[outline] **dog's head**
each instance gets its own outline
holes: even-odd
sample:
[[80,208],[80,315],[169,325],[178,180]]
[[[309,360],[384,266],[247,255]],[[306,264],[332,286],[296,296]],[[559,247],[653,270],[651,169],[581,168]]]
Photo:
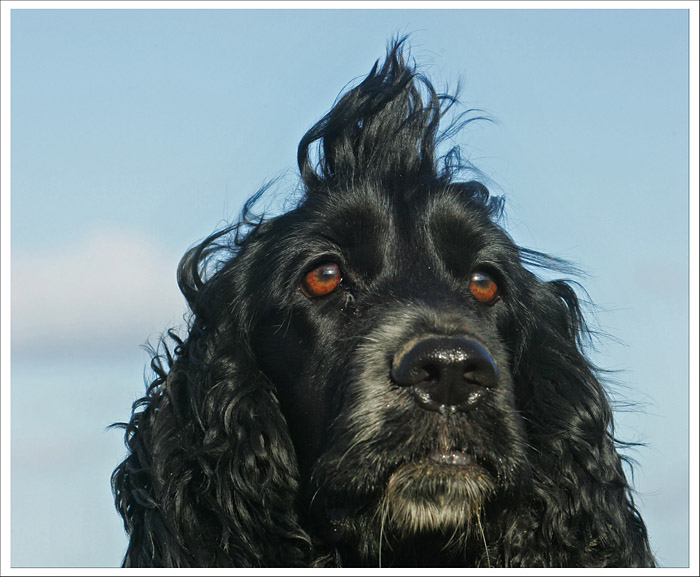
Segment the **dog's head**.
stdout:
[[[526,469],[525,434],[515,399],[513,359],[522,345],[521,301],[528,301],[536,281],[519,263],[518,249],[490,219],[490,205],[484,203],[483,187],[473,182],[450,187],[436,179],[429,187],[410,178],[387,184],[372,182],[349,188],[316,190],[302,206],[270,223],[256,243],[264,262],[266,278],[254,281],[264,295],[250,339],[260,368],[273,383],[294,442],[303,481],[317,511],[339,520],[354,516],[357,508],[373,516],[381,510],[387,531],[451,530],[472,518],[490,495],[519,483]],[[386,138],[394,138],[388,125]]]
[[[438,123],[454,100],[441,95],[404,60],[398,44],[361,84],[349,91],[301,141],[298,157],[305,195],[291,211],[253,226],[222,259],[219,233],[191,251],[180,265],[180,283],[194,314],[188,339],[179,344],[171,371],[162,368],[130,426],[132,455],[115,474],[115,486],[129,530],[134,518],[169,526],[170,541],[161,548],[152,540],[141,555],[179,561],[244,564],[298,562],[309,554],[330,563],[374,563],[391,549],[394,563],[533,564],[648,562],[644,530],[632,504],[611,434],[611,413],[603,390],[579,346],[583,328],[576,295],[564,281],[541,282],[525,265],[546,257],[519,248],[497,223],[502,204],[481,184],[463,177],[456,151],[437,157]],[[127,502],[128,482],[149,474],[151,513]],[[219,259],[212,277],[203,281],[202,270],[213,256]]]

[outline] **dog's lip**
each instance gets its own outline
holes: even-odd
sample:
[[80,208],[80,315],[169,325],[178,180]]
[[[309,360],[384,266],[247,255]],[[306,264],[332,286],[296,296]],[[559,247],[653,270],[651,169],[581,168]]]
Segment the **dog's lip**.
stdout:
[[454,450],[450,450],[448,451],[436,451],[429,454],[428,459],[432,462],[442,465],[451,466],[468,466],[474,463],[474,458],[469,454],[465,452]]

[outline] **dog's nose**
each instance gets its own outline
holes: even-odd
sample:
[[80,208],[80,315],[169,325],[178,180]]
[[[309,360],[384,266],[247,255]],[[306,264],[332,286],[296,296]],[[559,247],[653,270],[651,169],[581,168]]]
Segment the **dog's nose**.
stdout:
[[488,389],[497,386],[498,370],[492,356],[481,344],[463,337],[429,336],[410,343],[393,358],[391,376],[398,385],[410,388],[420,405],[427,409],[447,413],[465,410],[478,403]]

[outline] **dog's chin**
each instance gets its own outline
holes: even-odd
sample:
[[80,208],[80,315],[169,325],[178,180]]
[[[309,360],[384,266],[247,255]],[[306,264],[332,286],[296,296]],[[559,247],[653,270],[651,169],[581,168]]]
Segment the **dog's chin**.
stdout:
[[479,511],[495,490],[495,484],[491,474],[470,456],[460,452],[453,451],[446,453],[434,453],[423,459],[403,464],[390,476],[381,509],[384,526],[400,537],[427,533],[449,531],[476,523]]

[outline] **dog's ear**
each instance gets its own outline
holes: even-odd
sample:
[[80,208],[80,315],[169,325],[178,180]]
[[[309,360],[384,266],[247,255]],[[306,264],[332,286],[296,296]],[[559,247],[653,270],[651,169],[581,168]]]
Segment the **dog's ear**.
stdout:
[[112,480],[117,506],[131,539],[124,560],[124,566],[168,566],[181,567],[212,566],[296,566],[307,562],[308,539],[296,520],[297,468],[293,447],[272,387],[250,357],[240,310],[245,307],[243,295],[238,293],[245,284],[245,272],[234,257],[227,262],[206,282],[200,276],[201,263],[215,250],[212,237],[186,255],[179,268],[179,282],[194,314],[186,340],[176,340],[174,351],[155,356],[152,365],[156,375],[145,396],[134,404],[131,421],[123,425],[129,454],[113,473]]
[[540,557],[562,552],[562,559],[549,559],[550,567],[580,558],[581,563],[605,566],[653,566],[653,558],[649,550],[645,527],[635,506],[616,446],[611,406],[596,369],[587,359],[582,347],[588,334],[577,296],[568,282],[558,280],[539,284],[532,296],[538,301],[534,309],[544,313],[533,324],[516,372],[518,402],[527,423],[529,444],[533,447],[531,469],[539,513],[549,534],[532,535],[529,547]]

